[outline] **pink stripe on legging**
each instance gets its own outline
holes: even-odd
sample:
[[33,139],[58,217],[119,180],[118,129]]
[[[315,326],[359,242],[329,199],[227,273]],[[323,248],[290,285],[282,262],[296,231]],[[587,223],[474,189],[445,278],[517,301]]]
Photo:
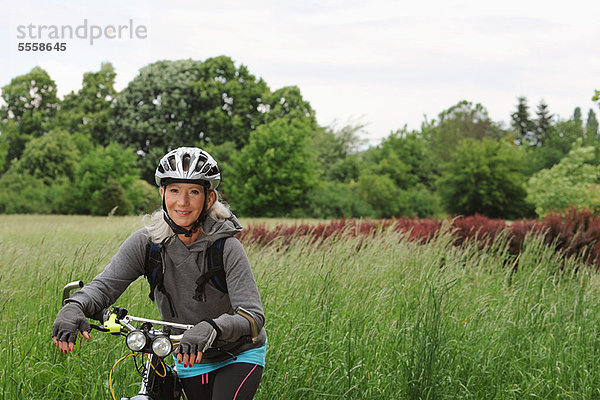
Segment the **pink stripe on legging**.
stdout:
[[257,366],[256,364],[251,371],[249,373],[244,379],[241,383],[236,392],[234,396],[233,400],[236,400],[237,395],[239,392],[239,391],[245,382],[255,369]]

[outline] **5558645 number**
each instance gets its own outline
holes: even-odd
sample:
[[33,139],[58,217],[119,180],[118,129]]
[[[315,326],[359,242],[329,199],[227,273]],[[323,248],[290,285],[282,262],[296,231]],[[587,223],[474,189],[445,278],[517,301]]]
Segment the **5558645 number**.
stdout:
[[66,51],[66,43],[56,42],[57,43],[47,42],[48,43],[40,42],[42,43],[35,42],[31,43],[26,41],[25,43],[21,42],[22,43],[18,43],[18,51]]

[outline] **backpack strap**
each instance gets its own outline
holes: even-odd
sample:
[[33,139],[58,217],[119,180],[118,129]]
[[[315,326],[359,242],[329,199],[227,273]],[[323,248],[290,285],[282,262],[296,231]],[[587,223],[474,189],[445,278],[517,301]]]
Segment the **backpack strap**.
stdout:
[[146,248],[145,271],[145,276],[149,283],[150,287],[149,298],[153,301],[155,301],[154,292],[156,288],[165,295],[168,301],[171,313],[174,318],[177,314],[173,306],[171,297],[164,287],[164,273],[161,254],[162,246],[155,243],[149,239]]
[[162,263],[160,250],[160,246],[150,240],[148,240],[146,247],[145,272],[144,274],[149,283],[150,287],[149,298],[153,301],[155,301],[154,292],[158,282],[158,276],[160,273],[162,279]]
[[224,243],[227,238],[221,238],[217,240],[207,249],[206,254],[207,272],[199,277],[196,282],[197,286],[195,294],[193,298],[198,301],[206,302],[205,287],[208,282],[212,282],[218,290],[224,293],[228,293],[225,270],[224,268],[223,255]]
[[221,238],[216,241],[209,247],[209,251],[207,255],[208,259],[208,269],[214,271],[213,282],[220,291],[224,293],[228,293],[227,285],[224,266],[223,255],[224,249],[224,245],[226,238]]

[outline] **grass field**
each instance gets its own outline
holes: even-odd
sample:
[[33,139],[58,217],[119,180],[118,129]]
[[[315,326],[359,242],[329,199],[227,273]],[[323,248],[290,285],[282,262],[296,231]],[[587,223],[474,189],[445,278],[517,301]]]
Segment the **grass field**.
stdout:
[[[600,285],[599,274],[572,261],[564,261],[534,239],[528,240],[515,271],[502,239],[483,251],[471,244],[456,248],[445,234],[423,246],[404,240],[399,233],[382,232],[374,238],[329,238],[326,242],[307,244],[307,240],[297,240],[290,245],[246,246],[264,303],[269,341],[267,367],[256,399],[600,399]],[[141,226],[137,217],[0,216],[0,364],[0,399],[109,399],[108,374],[115,360],[128,353],[123,340],[97,332],[67,357],[55,349],[50,338],[51,326],[59,307],[62,285],[77,278],[89,282],[101,270],[126,237]],[[147,283],[139,278],[117,302],[133,314],[154,317],[158,316],[147,296]],[[139,383],[131,362],[125,361],[116,368],[114,380],[117,397],[136,394]]]

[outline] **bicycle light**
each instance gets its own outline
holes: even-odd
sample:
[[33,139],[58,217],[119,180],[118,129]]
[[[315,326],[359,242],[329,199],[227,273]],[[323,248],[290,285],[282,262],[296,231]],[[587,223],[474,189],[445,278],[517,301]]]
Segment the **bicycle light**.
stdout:
[[168,337],[160,335],[155,338],[152,344],[152,349],[155,354],[159,357],[163,358],[170,354],[172,350],[172,344]]
[[141,351],[146,345],[146,335],[142,331],[138,330],[134,330],[128,334],[126,339],[126,343],[129,349],[136,352]]

